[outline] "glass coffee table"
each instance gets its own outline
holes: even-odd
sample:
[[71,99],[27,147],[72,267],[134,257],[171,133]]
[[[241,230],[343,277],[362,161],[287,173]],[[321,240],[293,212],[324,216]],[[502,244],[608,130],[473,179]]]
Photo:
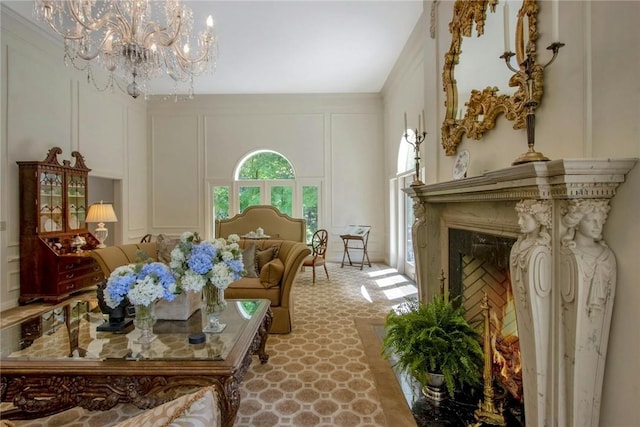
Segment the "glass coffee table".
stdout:
[[201,332],[201,317],[199,309],[187,321],[158,320],[153,330],[157,338],[148,345],[144,346],[135,342],[139,334],[132,326],[121,333],[99,332],[95,329],[105,321],[95,299],[73,299],[57,305],[46,311],[0,329],[0,390],[2,401],[12,402],[15,408],[2,413],[2,418],[13,419],[39,418],[77,406],[92,410],[108,410],[120,403],[132,403],[142,409],[151,408],[200,387],[214,385],[219,395],[223,426],[231,426],[234,422],[240,401],[239,385],[252,361],[252,355],[257,354],[263,364],[269,360],[264,348],[273,318],[269,300],[229,300],[219,319],[228,326],[219,334],[207,334],[204,342],[191,345],[189,337]]

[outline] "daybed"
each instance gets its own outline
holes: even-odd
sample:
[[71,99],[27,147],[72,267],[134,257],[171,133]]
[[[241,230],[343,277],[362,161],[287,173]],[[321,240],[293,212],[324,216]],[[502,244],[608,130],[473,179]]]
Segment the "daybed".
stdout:
[[287,240],[306,243],[306,220],[294,218],[280,212],[277,208],[267,205],[257,205],[246,208],[243,213],[238,214],[231,218],[222,220],[216,220],[215,225],[215,234],[216,238],[222,237],[226,238],[232,234],[237,234],[241,237],[255,231],[259,228],[264,229],[264,234],[269,236],[272,239],[283,240]]
[[[311,252],[305,244],[291,241],[271,240],[252,241],[248,240],[240,240],[240,246],[244,249],[245,265],[250,272],[247,277],[232,283],[225,293],[225,297],[229,299],[239,299],[262,298],[270,300],[274,318],[270,333],[289,333],[292,328],[292,312],[291,289],[294,280],[303,260]],[[160,238],[157,242],[119,245],[95,250],[90,253],[97,261],[107,278],[116,267],[135,262],[138,255],[139,250],[146,252],[152,259],[167,262],[170,258],[170,253],[175,242]],[[255,264],[262,268],[259,272],[253,269]]]

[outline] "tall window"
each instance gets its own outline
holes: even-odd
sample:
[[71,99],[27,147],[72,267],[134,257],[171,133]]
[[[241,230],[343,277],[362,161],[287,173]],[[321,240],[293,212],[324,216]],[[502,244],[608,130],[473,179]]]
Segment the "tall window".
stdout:
[[[391,180],[391,185],[397,186],[395,190],[396,197],[392,200],[392,204],[391,208],[395,214],[390,217],[395,218],[394,223],[390,224],[393,235],[390,241],[395,242],[394,247],[390,248],[392,252],[392,259],[396,259],[396,268],[405,274],[410,277],[415,277],[415,256],[413,251],[412,232],[412,227],[414,220],[413,206],[412,199],[401,190],[408,187],[414,178],[415,170],[415,154],[413,148],[407,143],[403,134],[400,138],[397,161],[397,176]],[[414,138],[414,133],[411,129],[407,129],[408,139]]]
[[307,230],[306,231],[306,241],[310,243],[313,235],[318,229],[319,203],[319,186],[304,185],[302,188],[302,195],[303,203],[302,201],[303,217],[306,221]]
[[214,220],[225,219],[230,217],[230,186],[213,186],[214,214]]
[[276,152],[268,150],[261,150],[250,154],[240,161],[234,177],[234,182],[227,185],[219,181],[212,186],[213,212],[213,219],[225,219],[243,211],[254,205],[271,205],[290,216],[305,219],[307,224],[306,237],[309,242],[313,234],[319,227],[321,212],[320,206],[321,194],[321,180],[297,180],[293,166],[285,157]]

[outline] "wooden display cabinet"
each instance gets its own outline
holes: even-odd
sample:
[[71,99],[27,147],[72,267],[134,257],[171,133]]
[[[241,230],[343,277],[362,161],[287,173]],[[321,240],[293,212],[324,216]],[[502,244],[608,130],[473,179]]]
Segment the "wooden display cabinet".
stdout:
[[88,207],[88,173],[90,169],[85,165],[83,156],[77,151],[70,153],[76,160],[72,167],[70,160],[64,160],[61,165],[56,157],[63,152],[60,147],[52,147],[44,161],[17,161],[19,168],[20,203],[20,305],[43,297],[44,301],[58,301],[79,290],[100,283],[104,276],[97,262],[85,252],[98,246],[98,240],[89,232],[85,221]]

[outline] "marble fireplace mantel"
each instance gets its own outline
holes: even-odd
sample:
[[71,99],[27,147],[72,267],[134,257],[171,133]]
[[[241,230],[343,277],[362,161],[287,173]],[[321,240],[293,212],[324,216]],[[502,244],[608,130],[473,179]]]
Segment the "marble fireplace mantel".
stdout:
[[511,249],[510,266],[522,358],[526,423],[535,426],[597,426],[599,422],[600,399],[616,280],[615,257],[602,238],[610,200],[638,159],[589,159],[581,158],[529,163],[489,172],[481,176],[426,185],[412,186],[403,190],[414,199],[415,221],[412,228],[416,265],[416,275],[421,299],[425,300],[439,290],[441,271],[447,272],[449,229],[453,228],[518,238]]

